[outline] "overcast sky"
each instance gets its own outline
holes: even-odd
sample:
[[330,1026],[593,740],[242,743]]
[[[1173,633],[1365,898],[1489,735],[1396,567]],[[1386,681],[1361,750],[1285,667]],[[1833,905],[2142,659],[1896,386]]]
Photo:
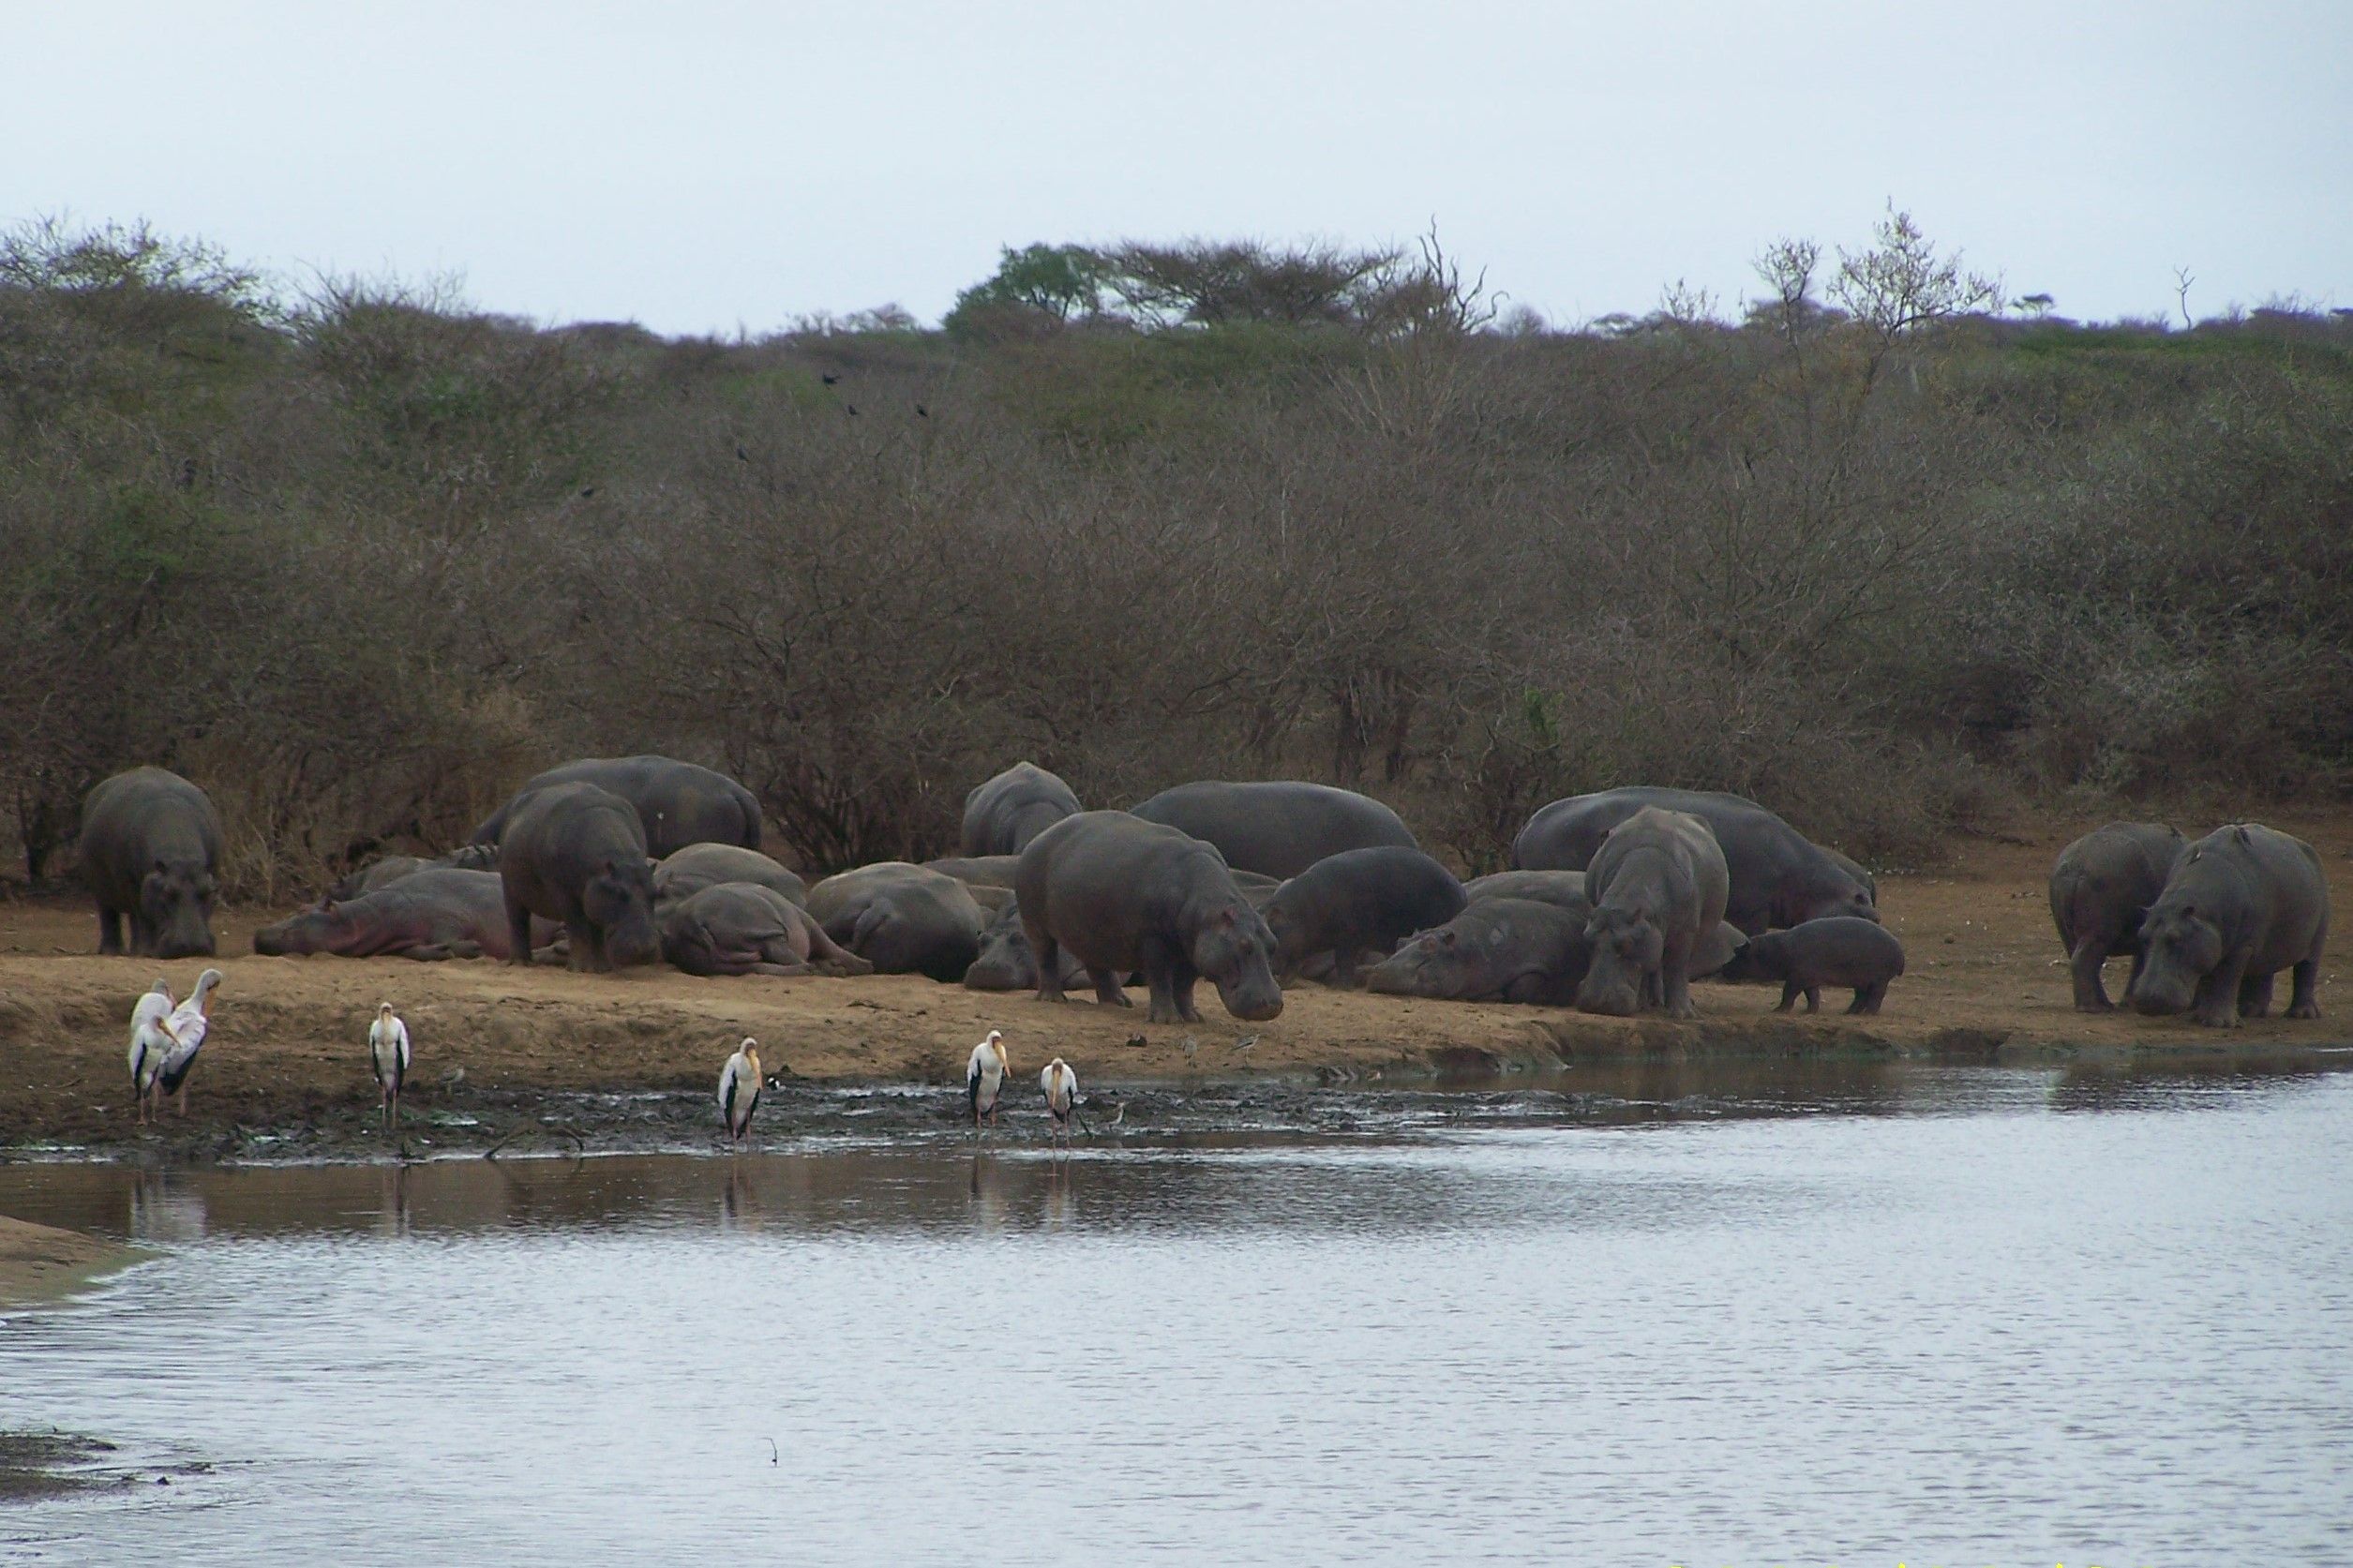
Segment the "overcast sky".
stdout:
[[665,333],[772,329],[802,312],[897,303],[933,320],[1011,244],[1198,235],[1406,242],[1430,223],[1497,288],[1561,322],[1650,307],[1676,277],[1744,298],[1756,251],[1782,234],[1855,245],[1892,201],[2018,294],[2045,291],[2080,319],[2171,310],[2176,265],[2191,269],[2194,313],[2297,291],[2320,304],[2353,306],[2353,3],[1909,3],[1292,4],[1278,0],[1066,5],[830,3],[65,4],[10,6],[0,85],[0,217],[148,218],[294,278],[316,269],[417,278],[456,272],[479,306],[549,321],[634,319]]

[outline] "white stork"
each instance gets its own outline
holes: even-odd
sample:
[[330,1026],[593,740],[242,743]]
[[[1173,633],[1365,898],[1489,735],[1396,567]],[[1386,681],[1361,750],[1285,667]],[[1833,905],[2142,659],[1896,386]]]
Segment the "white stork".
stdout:
[[186,1083],[209,1031],[210,994],[225,978],[219,970],[209,967],[203,970],[191,995],[173,1008],[163,1024],[173,1041],[162,1060],[156,1085],[158,1094],[176,1094],[179,1115],[187,1115]]
[[398,1099],[411,1065],[411,1038],[403,1021],[396,1015],[391,1003],[382,1003],[367,1034],[370,1063],[380,1089],[384,1126],[389,1130],[398,1119]]
[[127,1060],[134,1091],[137,1124],[146,1125],[164,1059],[173,1043],[165,1024],[176,1002],[166,979],[158,978],[150,991],[142,994],[135,1005],[130,1026]]
[[999,1030],[991,1029],[982,1042],[976,1046],[968,1058],[967,1086],[977,1136],[984,1115],[994,1127],[1003,1080],[1011,1068]]
[[747,1137],[755,1109],[762,1093],[763,1078],[756,1039],[747,1036],[726,1063],[719,1079],[717,1098],[730,1143],[740,1147]]
[[1075,1108],[1077,1082],[1074,1070],[1057,1055],[1042,1069],[1040,1082],[1050,1115],[1051,1136],[1068,1142],[1071,1135],[1071,1120]]

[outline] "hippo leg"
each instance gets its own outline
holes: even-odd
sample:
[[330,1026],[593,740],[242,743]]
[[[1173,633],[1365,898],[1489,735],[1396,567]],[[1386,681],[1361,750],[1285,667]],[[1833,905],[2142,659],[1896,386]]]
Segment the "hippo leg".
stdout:
[[1810,1014],[1820,1012],[1820,991],[1818,986],[1808,985],[1803,988],[1806,1005],[1806,1010]]
[[[1060,950],[1057,940],[1025,918],[1024,929],[1031,943],[1037,964],[1038,981],[1037,999],[1057,1002],[1065,1000]],[[1099,980],[1098,988],[1100,1000],[1102,988]]]
[[2238,1006],[2241,1016],[2248,1018],[2263,1018],[2268,1016],[2271,1008],[2275,975],[2250,975],[2243,979],[2239,990]]
[[2314,1019],[2321,1016],[2316,1000],[2316,985],[2320,960],[2316,955],[2299,963],[2293,967],[2291,1002],[2285,1016],[2291,1019]]
[[1792,1010],[1796,999],[1805,990],[1798,981],[1791,979],[1785,982],[1783,993],[1779,1003],[1775,1010],[1781,1012],[1789,1012]]
[[1662,971],[1659,980],[1665,1010],[1672,1017],[1693,1020],[1701,1015],[1691,993],[1689,976],[1691,950],[1688,942],[1669,943],[1662,957]]
[[533,950],[531,940],[531,913],[510,897],[506,902],[505,910],[510,934],[510,963],[528,967],[533,961]]
[[600,933],[592,924],[584,918],[567,919],[566,927],[570,947],[570,968],[581,972],[601,972],[608,967],[604,956]]
[[1203,1021],[1194,1001],[1194,989],[1198,975],[1189,964],[1178,963],[1173,970],[1170,990],[1178,1018],[1181,1022],[1197,1023]]
[[[2091,1013],[2114,1011],[2114,1006],[2105,991],[2103,969],[2112,944],[2095,935],[2087,935],[2076,944],[2071,956],[2075,1010]],[[2137,978],[2141,961],[2136,956],[2133,978]]]
[[1157,938],[1147,938],[1143,945],[1143,960],[1149,997],[1147,1019],[1153,1023],[1175,1023],[1184,1021],[1174,993],[1178,966],[1165,943]]
[[478,956],[478,947],[474,955],[458,955],[451,944],[412,944],[399,950],[399,955],[421,962],[442,962],[456,956]]
[[1095,988],[1099,1005],[1124,1007],[1133,1006],[1124,992],[1124,976],[1115,969],[1089,967],[1087,972]]
[[1338,988],[1356,989],[1362,985],[1357,970],[1358,950],[1354,943],[1346,943],[1335,950],[1331,983]]
[[121,955],[124,950],[123,917],[120,911],[101,907],[98,912],[99,936],[99,951],[101,955]]
[[2241,1023],[2238,1010],[2239,993],[2243,980],[2245,955],[2241,953],[2226,957],[2226,961],[2200,981],[2193,1012],[2196,1022],[2209,1027],[2239,1027]]
[[1886,982],[1882,981],[1856,989],[1852,1002],[1847,1010],[1849,1014],[1874,1015],[1879,1013],[1887,987]]

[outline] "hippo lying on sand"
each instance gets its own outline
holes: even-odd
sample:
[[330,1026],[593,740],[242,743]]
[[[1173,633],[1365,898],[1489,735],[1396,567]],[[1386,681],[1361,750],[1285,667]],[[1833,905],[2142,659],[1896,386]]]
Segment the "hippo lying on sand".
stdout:
[[807,912],[772,888],[746,881],[715,884],[665,903],[658,916],[665,958],[681,970],[697,976],[802,975],[859,976],[873,973],[873,964],[837,945]]
[[1151,1023],[1199,1022],[1191,997],[1197,978],[1211,979],[1229,1013],[1251,1022],[1276,1018],[1284,1004],[1271,967],[1274,941],[1266,922],[1239,890],[1217,849],[1178,830],[1117,812],[1096,812],[1065,818],[1042,833],[1025,850],[1016,885],[1022,916],[1040,971],[1040,999],[1062,1001],[1061,959],[1065,948],[1086,966],[1104,1005],[1130,1006],[1121,986],[1127,974],[1141,969],[1149,988]]
[[[964,976],[963,984],[969,990],[997,992],[1034,990],[1039,986],[1035,956],[1022,920],[1018,896],[1008,899],[990,918],[981,934],[979,954]],[[1067,988],[1087,983],[1087,971],[1074,955],[1065,949],[1061,962],[1061,984]]]
[[2114,1010],[2104,985],[2104,965],[2111,956],[2130,956],[2133,961],[2126,991],[2140,978],[2145,963],[2139,930],[2148,911],[2163,891],[2169,870],[2187,845],[2182,834],[2166,825],[2114,822],[2072,842],[2058,857],[2047,886],[2050,906],[2061,943],[2069,952],[2076,1009],[2091,1013]]
[[946,984],[958,984],[977,955],[984,914],[967,886],[952,876],[901,860],[866,865],[822,880],[810,889],[807,908],[832,938],[870,962],[877,973],[920,973]]
[[[430,866],[376,890],[347,900],[334,899],[254,933],[254,952],[264,955],[332,954],[347,957],[397,956],[425,961],[482,957],[508,959],[513,951],[501,878],[497,873]],[[564,933],[557,922],[533,917],[531,927],[532,945],[544,951]]]
[[468,844],[434,859],[399,855],[382,856],[329,885],[321,903],[348,901],[379,890],[416,873],[440,869],[456,869],[495,873],[498,861],[497,844]]
[[2256,824],[2222,827],[2192,845],[2173,863],[2163,889],[2142,925],[2146,964],[2127,993],[2128,1003],[2146,1014],[2191,1013],[2201,1025],[2235,1028],[2243,1016],[2263,1017],[2269,1009],[2277,971],[2292,969],[2293,993],[2287,1018],[2317,1018],[2316,989],[2330,916],[2329,890],[2317,853],[2305,842]]
[[1448,923],[1407,940],[1392,956],[1365,971],[1366,987],[1373,993],[1453,1000],[1565,1005],[1574,1000],[1592,955],[1583,916],[1550,903],[1497,897],[1474,900]]
[[1581,871],[1506,871],[1482,876],[1462,884],[1467,902],[1490,898],[1513,898],[1553,903],[1576,915],[1581,921],[1590,916],[1592,906],[1585,890],[1586,875]]
[[767,855],[734,844],[707,843],[686,845],[656,862],[651,874],[656,907],[682,900],[711,887],[732,883],[756,885],[770,888],[790,903],[806,907],[806,889],[801,877]]

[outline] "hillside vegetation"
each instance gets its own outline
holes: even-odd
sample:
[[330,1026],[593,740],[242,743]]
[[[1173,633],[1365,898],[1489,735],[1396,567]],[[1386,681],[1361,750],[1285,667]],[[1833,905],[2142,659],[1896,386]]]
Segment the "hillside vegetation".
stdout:
[[1528,811],[1553,796],[1636,780],[1763,797],[1816,836],[1881,863],[1930,856],[1944,833],[2018,794],[2262,800],[2342,795],[2353,768],[2353,323],[2282,309],[2178,329],[2021,319],[1898,217],[1852,254],[1784,243],[1764,255],[1762,298],[1731,321],[1695,299],[1570,333],[1504,319],[1445,256],[1198,245],[1016,252],[936,331],[887,310],[752,340],[663,339],[633,325],[532,326],[425,289],[332,283],[292,300],[211,249],[131,229],[21,228],[0,248],[0,843],[23,875],[62,870],[82,792],[112,769],[152,760],[205,784],[229,820],[232,886],[275,896],[379,849],[453,843],[529,771],[565,755],[656,749],[727,768],[759,794],[795,857],[816,868],[952,849],[964,791],[1022,755],[1060,770],[1089,803],[1124,804],[1182,778],[1300,776],[1367,788],[1472,870],[1492,867]]

